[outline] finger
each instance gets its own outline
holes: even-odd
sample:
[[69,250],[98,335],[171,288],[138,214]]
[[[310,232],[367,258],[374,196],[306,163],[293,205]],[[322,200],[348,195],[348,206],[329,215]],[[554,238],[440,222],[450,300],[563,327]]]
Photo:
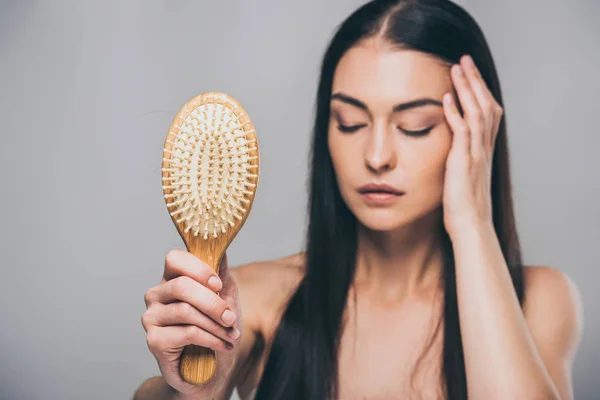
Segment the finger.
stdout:
[[209,348],[215,351],[227,351],[232,350],[233,346],[208,332],[205,331],[196,326],[190,325],[185,326],[154,327],[148,331],[146,339],[149,350],[157,357],[162,353],[181,349],[190,344]]
[[457,150],[468,156],[470,150],[470,137],[468,131],[468,126],[461,116],[456,103],[451,93],[446,93],[443,99],[445,115],[453,135],[452,144],[452,148]]
[[465,121],[469,124],[470,142],[471,154],[477,155],[483,151],[482,133],[485,126],[484,116],[461,66],[455,64],[452,68],[452,75],[455,87],[457,88],[457,94],[465,115]]
[[181,250],[173,250],[166,254],[163,278],[163,283],[180,276],[188,276],[201,284],[212,289],[213,291],[218,292],[222,289],[223,283],[221,279],[216,272],[207,264],[189,252]]
[[243,328],[242,326],[243,318],[242,309],[239,304],[239,300],[238,291],[237,285],[233,282],[233,278],[230,273],[228,279],[232,279],[224,286],[224,288],[220,294],[220,296],[228,305],[231,309],[236,311],[236,320],[233,326],[237,327],[241,332]]
[[470,56],[466,56],[461,59],[461,64],[480,108],[484,115],[485,127],[483,132],[482,141],[484,148],[489,151],[495,134],[494,130],[494,126],[497,120],[496,109],[497,104],[487,85],[483,79],[478,69]]
[[224,287],[227,279],[229,278],[229,270],[227,254],[225,251],[218,265],[217,273]]
[[197,326],[219,338],[232,343],[240,336],[240,332],[235,326],[230,328],[225,328],[188,303],[182,302],[176,302],[165,305],[159,303],[155,305],[145,313],[145,318],[144,325],[149,326],[193,325]]
[[239,310],[238,306],[238,292],[236,283],[233,274],[229,270],[227,263],[226,255],[222,262],[225,272],[222,270],[219,271],[223,284],[223,288],[219,293],[220,297],[224,299],[233,309]]
[[168,304],[179,301],[188,303],[210,317],[216,322],[224,326],[228,327],[233,325],[236,319],[236,314],[228,305],[225,300],[209,289],[187,276],[181,276],[170,280],[150,290],[147,296],[149,304],[155,303]]
[[499,133],[499,129],[502,121],[503,115],[503,109],[499,106],[498,105],[497,114],[498,116],[495,121],[492,130],[493,136],[492,134],[489,151],[490,159],[492,156],[494,151],[497,138]]

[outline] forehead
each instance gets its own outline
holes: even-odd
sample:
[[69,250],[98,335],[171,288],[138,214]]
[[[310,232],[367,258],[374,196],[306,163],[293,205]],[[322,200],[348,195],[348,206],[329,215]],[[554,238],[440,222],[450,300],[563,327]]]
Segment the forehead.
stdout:
[[451,90],[452,84],[449,74],[449,65],[437,57],[413,50],[395,49],[388,46],[381,46],[373,41],[367,41],[355,46],[347,51],[339,62],[334,75],[332,93],[340,92],[359,99],[367,104],[371,108],[383,107],[388,108],[390,104],[422,97],[430,97],[441,100],[444,93]]

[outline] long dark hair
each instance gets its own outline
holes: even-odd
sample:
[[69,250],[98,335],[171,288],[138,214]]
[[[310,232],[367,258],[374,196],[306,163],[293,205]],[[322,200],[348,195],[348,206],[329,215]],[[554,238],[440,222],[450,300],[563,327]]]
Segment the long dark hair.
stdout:
[[[338,349],[343,328],[343,316],[350,287],[354,277],[357,252],[356,219],[344,202],[339,191],[327,143],[332,83],[336,67],[343,54],[361,40],[379,35],[398,48],[415,50],[433,55],[449,63],[458,63],[461,56],[467,54],[472,56],[491,92],[502,107],[503,102],[498,78],[492,56],[480,27],[464,9],[448,0],[374,0],[360,7],[340,25],[324,55],[316,100],[316,115],[311,147],[308,213],[309,217],[306,239],[305,274],[282,315],[256,395],[259,400],[310,400],[333,399],[337,398]],[[496,142],[492,170],[492,192],[493,222],[519,301],[523,304],[523,272],[520,247],[513,211],[505,117],[503,117]],[[458,314],[454,261],[450,239],[445,232],[442,248],[444,259],[443,284],[444,294],[443,317],[443,343],[441,383],[448,399],[467,399],[466,375]]]

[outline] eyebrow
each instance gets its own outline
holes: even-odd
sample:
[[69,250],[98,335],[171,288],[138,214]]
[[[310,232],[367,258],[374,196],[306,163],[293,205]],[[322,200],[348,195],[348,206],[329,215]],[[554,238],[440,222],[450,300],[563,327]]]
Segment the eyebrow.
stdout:
[[[414,100],[407,102],[398,104],[393,107],[393,112],[398,112],[428,105],[434,105],[442,107],[442,102],[431,98],[422,98]],[[364,110],[368,112],[368,108],[365,103],[357,99],[339,92],[332,95],[331,98],[332,100],[336,99]]]

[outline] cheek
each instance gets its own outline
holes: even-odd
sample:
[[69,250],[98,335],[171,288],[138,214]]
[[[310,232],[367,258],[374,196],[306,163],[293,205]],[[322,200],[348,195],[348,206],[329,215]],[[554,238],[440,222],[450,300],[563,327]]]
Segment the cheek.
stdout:
[[332,137],[331,130],[328,136],[328,149],[333,166],[336,173],[336,174],[340,167],[339,164],[340,164],[339,155],[339,145],[336,139],[333,135]]
[[426,143],[418,149],[413,151],[411,155],[415,168],[413,176],[413,185],[418,188],[422,188],[421,194],[424,196],[435,196],[436,198],[441,194],[443,187],[445,172],[446,162],[451,143],[450,133],[442,132],[434,138],[436,139]]
[[353,173],[353,171],[357,166],[355,154],[355,147],[348,139],[343,137],[337,132],[331,133],[331,129],[328,138],[328,149],[336,175],[340,181],[343,181],[345,177]]

